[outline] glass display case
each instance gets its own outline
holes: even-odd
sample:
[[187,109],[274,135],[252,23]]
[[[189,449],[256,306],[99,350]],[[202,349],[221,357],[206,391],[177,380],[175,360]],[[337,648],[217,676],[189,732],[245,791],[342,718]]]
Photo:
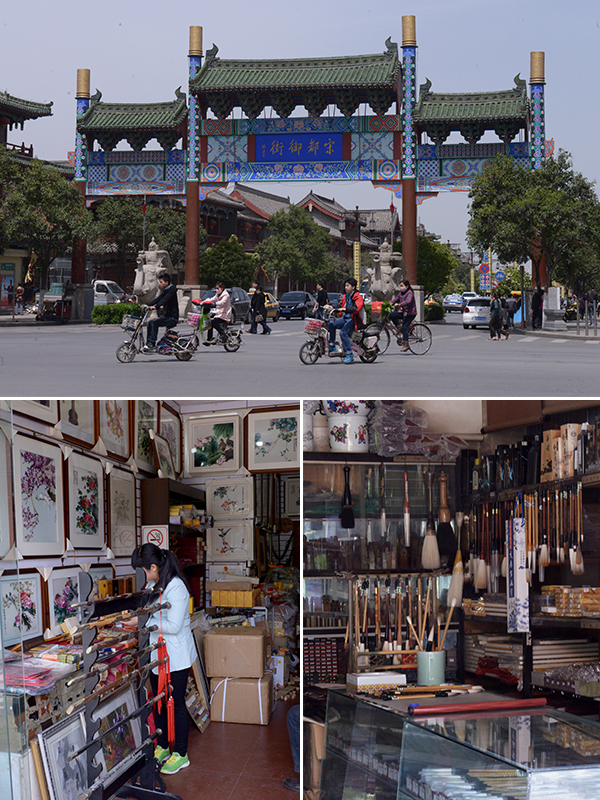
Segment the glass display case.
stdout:
[[368,797],[384,800],[412,800],[419,797],[437,800],[492,800],[546,800],[554,796],[571,800],[588,800],[597,796],[600,783],[600,724],[552,709],[542,708],[497,713],[492,717],[477,713],[436,715],[417,718],[407,714],[408,700],[404,710],[367,701],[334,689],[328,694],[326,750],[321,779],[321,800],[351,800]]

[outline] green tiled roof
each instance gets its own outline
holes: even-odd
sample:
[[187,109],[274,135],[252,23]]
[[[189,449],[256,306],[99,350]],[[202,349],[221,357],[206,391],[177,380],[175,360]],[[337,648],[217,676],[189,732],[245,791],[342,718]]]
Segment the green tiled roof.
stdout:
[[172,130],[178,127],[187,115],[186,95],[177,89],[175,101],[160,103],[134,104],[105,103],[101,101],[101,93],[97,92],[92,98],[89,110],[77,120],[77,130],[83,134],[94,134],[101,131],[116,131],[123,132]]
[[8,118],[13,124],[29,119],[52,115],[52,102],[48,103],[38,103],[15,97],[5,92],[0,92],[0,115]]
[[414,115],[415,124],[440,123],[452,125],[475,122],[492,124],[498,121],[525,121],[528,115],[528,104],[525,81],[518,76],[515,79],[515,88],[505,91],[466,94],[434,93],[429,92],[432,83],[428,81],[420,87],[420,96]]

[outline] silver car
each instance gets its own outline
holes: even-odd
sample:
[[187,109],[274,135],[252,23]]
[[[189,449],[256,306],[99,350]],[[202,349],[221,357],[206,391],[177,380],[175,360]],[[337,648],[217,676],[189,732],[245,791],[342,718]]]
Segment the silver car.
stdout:
[[481,327],[489,327],[491,298],[487,297],[477,297],[469,297],[467,303],[463,309],[463,329]]

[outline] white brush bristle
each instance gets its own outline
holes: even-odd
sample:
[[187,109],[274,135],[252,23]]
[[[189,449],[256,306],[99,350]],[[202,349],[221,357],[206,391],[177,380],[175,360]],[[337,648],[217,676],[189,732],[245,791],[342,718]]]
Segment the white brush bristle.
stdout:
[[423,569],[431,570],[440,569],[441,563],[436,535],[425,535],[422,550],[422,565]]
[[540,551],[540,566],[545,568],[549,566],[550,561],[549,560],[549,553],[547,544],[542,544]]
[[479,559],[476,570],[475,576],[475,580],[474,585],[477,590],[484,590],[487,588],[488,580],[487,571],[487,567],[486,563],[484,559]]
[[504,579],[505,578],[507,577],[507,558],[505,555],[502,560],[501,567],[501,575]]

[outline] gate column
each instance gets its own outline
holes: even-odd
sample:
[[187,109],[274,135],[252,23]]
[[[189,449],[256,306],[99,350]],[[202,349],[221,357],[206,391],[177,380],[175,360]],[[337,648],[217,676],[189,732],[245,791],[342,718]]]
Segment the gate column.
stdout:
[[[187,152],[186,179],[186,244],[185,267],[185,284],[189,287],[199,285],[199,138],[200,124],[198,102],[190,87],[188,97]],[[195,77],[202,65],[202,26],[190,26],[189,69],[189,82]]]
[[417,254],[416,173],[416,135],[414,125],[413,114],[416,102],[416,32],[415,15],[403,15],[402,20],[402,57],[403,65],[402,74],[403,86],[402,111],[402,251],[408,279],[413,286],[417,284]]

